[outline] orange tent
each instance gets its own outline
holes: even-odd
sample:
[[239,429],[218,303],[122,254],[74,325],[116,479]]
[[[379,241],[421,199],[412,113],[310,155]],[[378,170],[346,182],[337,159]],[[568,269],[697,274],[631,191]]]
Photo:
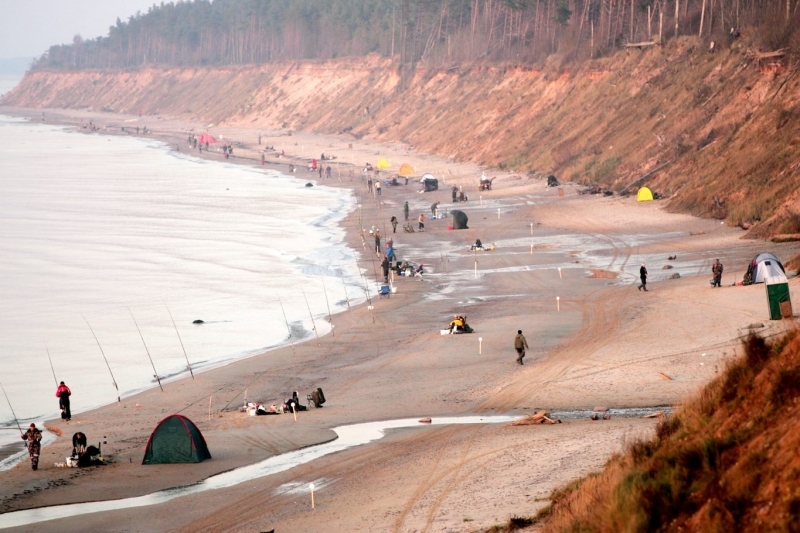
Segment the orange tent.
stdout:
[[411,176],[414,172],[414,170],[409,164],[405,163],[403,164],[402,164],[398,172],[398,175],[404,177]]

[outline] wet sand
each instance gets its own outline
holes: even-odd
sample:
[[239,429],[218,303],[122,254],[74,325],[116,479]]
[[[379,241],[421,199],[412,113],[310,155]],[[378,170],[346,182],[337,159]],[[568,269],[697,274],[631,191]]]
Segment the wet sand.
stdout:
[[[574,185],[565,184],[563,199],[542,180],[497,171],[492,191],[478,193],[479,168],[417,153],[400,144],[384,147],[347,137],[261,131],[263,143],[284,149],[289,158],[273,159],[280,170],[324,152],[335,155],[333,179],[318,181],[325,185],[354,188],[361,204],[343,223],[348,241],[374,288],[379,259],[361,228],[388,228],[391,215],[401,218],[403,201],[410,203],[412,221],[440,200],[439,211],[457,208],[468,213],[470,230],[448,231],[449,218],[426,222],[426,232],[393,234],[397,257],[426,264],[423,278],[395,278],[396,293],[332,317],[336,334],[273,351],[167,385],[93,411],[74,414],[72,423],[52,422],[65,434],[43,450],[40,470],[33,474],[25,461],[1,475],[0,512],[66,503],[136,496],[206,478],[210,475],[333,438],[332,426],[373,420],[465,414],[523,414],[535,410],[676,405],[718,373],[751,326],[768,334],[780,333],[790,322],[768,322],[763,286],[729,287],[743,275],[747,261],[759,251],[772,251],[785,261],[797,253],[797,245],[741,241],[741,231],[713,221],[666,213],[659,202],[636,203],[634,198],[579,196]],[[379,442],[338,453],[267,478],[150,507],[102,513],[38,524],[37,531],[76,529],[144,531],[192,530],[205,531],[471,531],[507,520],[512,515],[533,515],[553,489],[602,466],[609,456],[654,427],[654,420],[616,418],[609,421],[567,420],[558,426],[458,426],[395,430]],[[140,466],[145,441],[160,419],[177,411],[198,423],[214,458],[198,465]],[[104,133],[121,134],[120,125],[145,125],[158,137],[184,151],[187,130],[202,131],[201,125],[167,119],[47,110],[47,118],[71,125],[92,120]],[[438,193],[418,193],[418,184],[383,188],[381,196],[369,196],[360,166],[386,156],[396,169],[402,161],[443,178]],[[321,386],[329,400],[322,409],[282,416],[250,417],[236,411],[247,387],[248,399],[273,404],[299,390],[301,397]],[[81,470],[54,468],[71,450],[70,436],[80,428],[92,443],[102,440],[109,466]],[[257,130],[216,127],[211,131],[242,143],[229,161],[258,165]],[[465,314],[476,334],[440,336],[454,314]],[[516,365],[512,342],[517,329],[522,329],[530,346],[523,366]],[[726,267],[722,289],[709,288],[711,261],[720,256]],[[648,263],[650,292],[636,291],[639,263]],[[453,206],[448,189],[461,184],[471,201]],[[288,488],[319,482],[314,511],[306,491]],[[476,238],[495,251],[469,252]],[[80,391],[73,391],[73,411],[80,410]],[[317,175],[300,170],[300,175],[317,182]],[[218,152],[203,156],[223,160]]]

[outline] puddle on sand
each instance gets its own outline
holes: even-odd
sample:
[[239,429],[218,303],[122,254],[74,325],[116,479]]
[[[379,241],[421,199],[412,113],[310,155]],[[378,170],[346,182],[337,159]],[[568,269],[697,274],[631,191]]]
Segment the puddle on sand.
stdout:
[[208,491],[230,487],[247,481],[278,473],[309,462],[329,454],[365,444],[382,438],[387,430],[434,425],[506,423],[516,420],[519,416],[490,415],[492,416],[441,417],[433,418],[431,424],[421,424],[418,419],[403,419],[347,425],[333,428],[338,438],[329,442],[271,457],[258,463],[215,475],[195,484],[168,489],[142,496],[122,499],[55,506],[11,512],[0,515],[0,529],[23,526],[40,522],[78,516],[106,511],[110,511],[155,505],[181,497]]
[[610,271],[601,269],[592,269],[588,277],[598,279],[616,279],[619,274],[615,272]]

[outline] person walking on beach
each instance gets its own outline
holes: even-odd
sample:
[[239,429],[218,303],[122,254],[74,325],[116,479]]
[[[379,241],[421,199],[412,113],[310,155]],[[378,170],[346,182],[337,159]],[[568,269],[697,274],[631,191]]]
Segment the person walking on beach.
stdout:
[[642,263],[639,273],[640,273],[640,277],[641,283],[638,287],[638,290],[642,291],[640,290],[648,291],[647,287],[646,289],[647,277],[648,274],[645,263]]
[[70,401],[71,391],[68,386],[65,385],[64,381],[61,381],[55,394],[58,399],[59,397],[59,407],[61,411],[61,417],[63,420],[70,421],[71,419]]
[[418,221],[419,231],[424,231],[424,214],[421,213],[418,218]]
[[406,223],[409,219],[409,206],[408,201],[405,201],[403,208]]
[[434,217],[436,217],[437,213],[437,209],[440,202],[436,201],[438,202],[434,202],[431,206],[431,211]]
[[25,440],[31,460],[32,470],[37,470],[41,445],[40,443],[42,436],[41,432],[36,428],[35,423],[31,423],[29,429],[22,436],[22,440]]
[[325,170],[327,180],[331,178],[331,173],[332,169],[330,165],[328,165]]
[[375,230],[374,234],[376,253],[380,255],[381,249],[381,237],[380,232],[379,230]]
[[455,186],[453,186],[452,191],[452,202],[455,203],[457,202],[458,190],[459,189]]
[[525,351],[528,347],[526,339],[523,335],[521,330],[519,330],[514,340],[514,347],[518,355],[516,362],[521,365],[523,365],[523,359],[525,355]]
[[397,217],[393,215],[390,220],[390,222],[393,228],[393,233],[396,233],[396,228],[398,224],[398,222]]
[[712,283],[712,287],[721,287],[721,279],[724,267],[719,260],[720,259],[716,259],[712,267],[713,279]]
[[371,194],[372,192],[373,187],[372,186],[372,178],[370,177],[368,177],[367,184],[369,193]]
[[380,180],[376,179],[375,182],[375,186],[377,195],[381,195],[381,185]]

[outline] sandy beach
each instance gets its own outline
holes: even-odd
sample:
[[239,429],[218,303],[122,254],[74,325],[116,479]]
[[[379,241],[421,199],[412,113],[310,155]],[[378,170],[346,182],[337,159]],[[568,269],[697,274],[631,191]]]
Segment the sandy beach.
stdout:
[[[495,179],[492,191],[478,192],[479,167],[416,152],[408,144],[380,145],[351,137],[206,125],[158,117],[137,117],[85,111],[44,110],[47,122],[73,126],[90,134],[126,135],[138,125],[176,149],[187,151],[186,135],[207,130],[236,144],[231,162],[260,166],[259,141],[276,149],[266,154],[267,166],[284,171],[293,163],[299,174],[320,185],[353,189],[358,203],[343,224],[348,240],[374,289],[380,260],[365,229],[375,226],[394,239],[397,258],[425,264],[423,277],[395,277],[396,292],[332,317],[335,334],[289,346],[174,382],[96,410],[74,414],[70,424],[54,419],[47,426],[64,434],[43,449],[39,471],[32,472],[27,460],[1,474],[0,513],[63,504],[133,497],[196,482],[213,475],[335,438],[332,427],[369,421],[461,415],[527,414],[537,409],[556,411],[676,406],[717,374],[751,330],[770,336],[786,330],[794,321],[769,321],[763,286],[735,287],[755,253],[772,251],[784,262],[798,253],[798,244],[741,240],[742,231],[720,223],[667,212],[661,202],[637,203],[633,197],[579,195],[574,183],[548,189],[545,179],[501,171],[486,172]],[[392,430],[378,442],[335,453],[280,473],[152,506],[97,513],[36,524],[36,531],[445,531],[478,531],[516,516],[533,516],[554,489],[601,467],[610,456],[655,427],[654,419],[618,416],[606,421],[564,417],[561,424],[510,427],[505,424],[455,425]],[[193,465],[141,466],[145,443],[158,421],[176,411],[192,419],[202,431],[214,459]],[[369,195],[363,165],[385,156],[395,170],[403,162],[440,178],[440,191],[421,194],[416,180]],[[328,400],[323,408],[292,415],[252,417],[238,411],[246,388],[249,401],[277,404],[297,389],[302,397],[321,386]],[[79,429],[101,445],[107,466],[84,469],[56,468],[71,451],[71,435]],[[440,212],[461,209],[469,216],[469,229],[448,232],[451,217],[428,221],[424,232],[403,233],[403,203],[409,201],[412,222],[438,200]],[[323,153],[333,155],[331,180],[305,170],[307,162]],[[455,314],[466,315],[474,335],[439,335]],[[512,339],[521,328],[530,346],[523,366],[516,364]],[[722,289],[709,287],[711,263],[719,257],[726,266]],[[638,268],[643,261],[650,272],[649,292],[637,291]],[[0,113],[41,119],[42,110],[0,109]],[[462,187],[470,201],[453,205],[449,193],[453,185]],[[495,246],[494,251],[470,252],[475,239]],[[318,486],[314,510],[305,487],[312,481]],[[391,234],[390,216],[401,219],[397,234]],[[193,153],[222,162],[221,152]],[[80,411],[80,391],[73,391],[73,411]],[[95,134],[80,126],[90,121],[100,128]]]

